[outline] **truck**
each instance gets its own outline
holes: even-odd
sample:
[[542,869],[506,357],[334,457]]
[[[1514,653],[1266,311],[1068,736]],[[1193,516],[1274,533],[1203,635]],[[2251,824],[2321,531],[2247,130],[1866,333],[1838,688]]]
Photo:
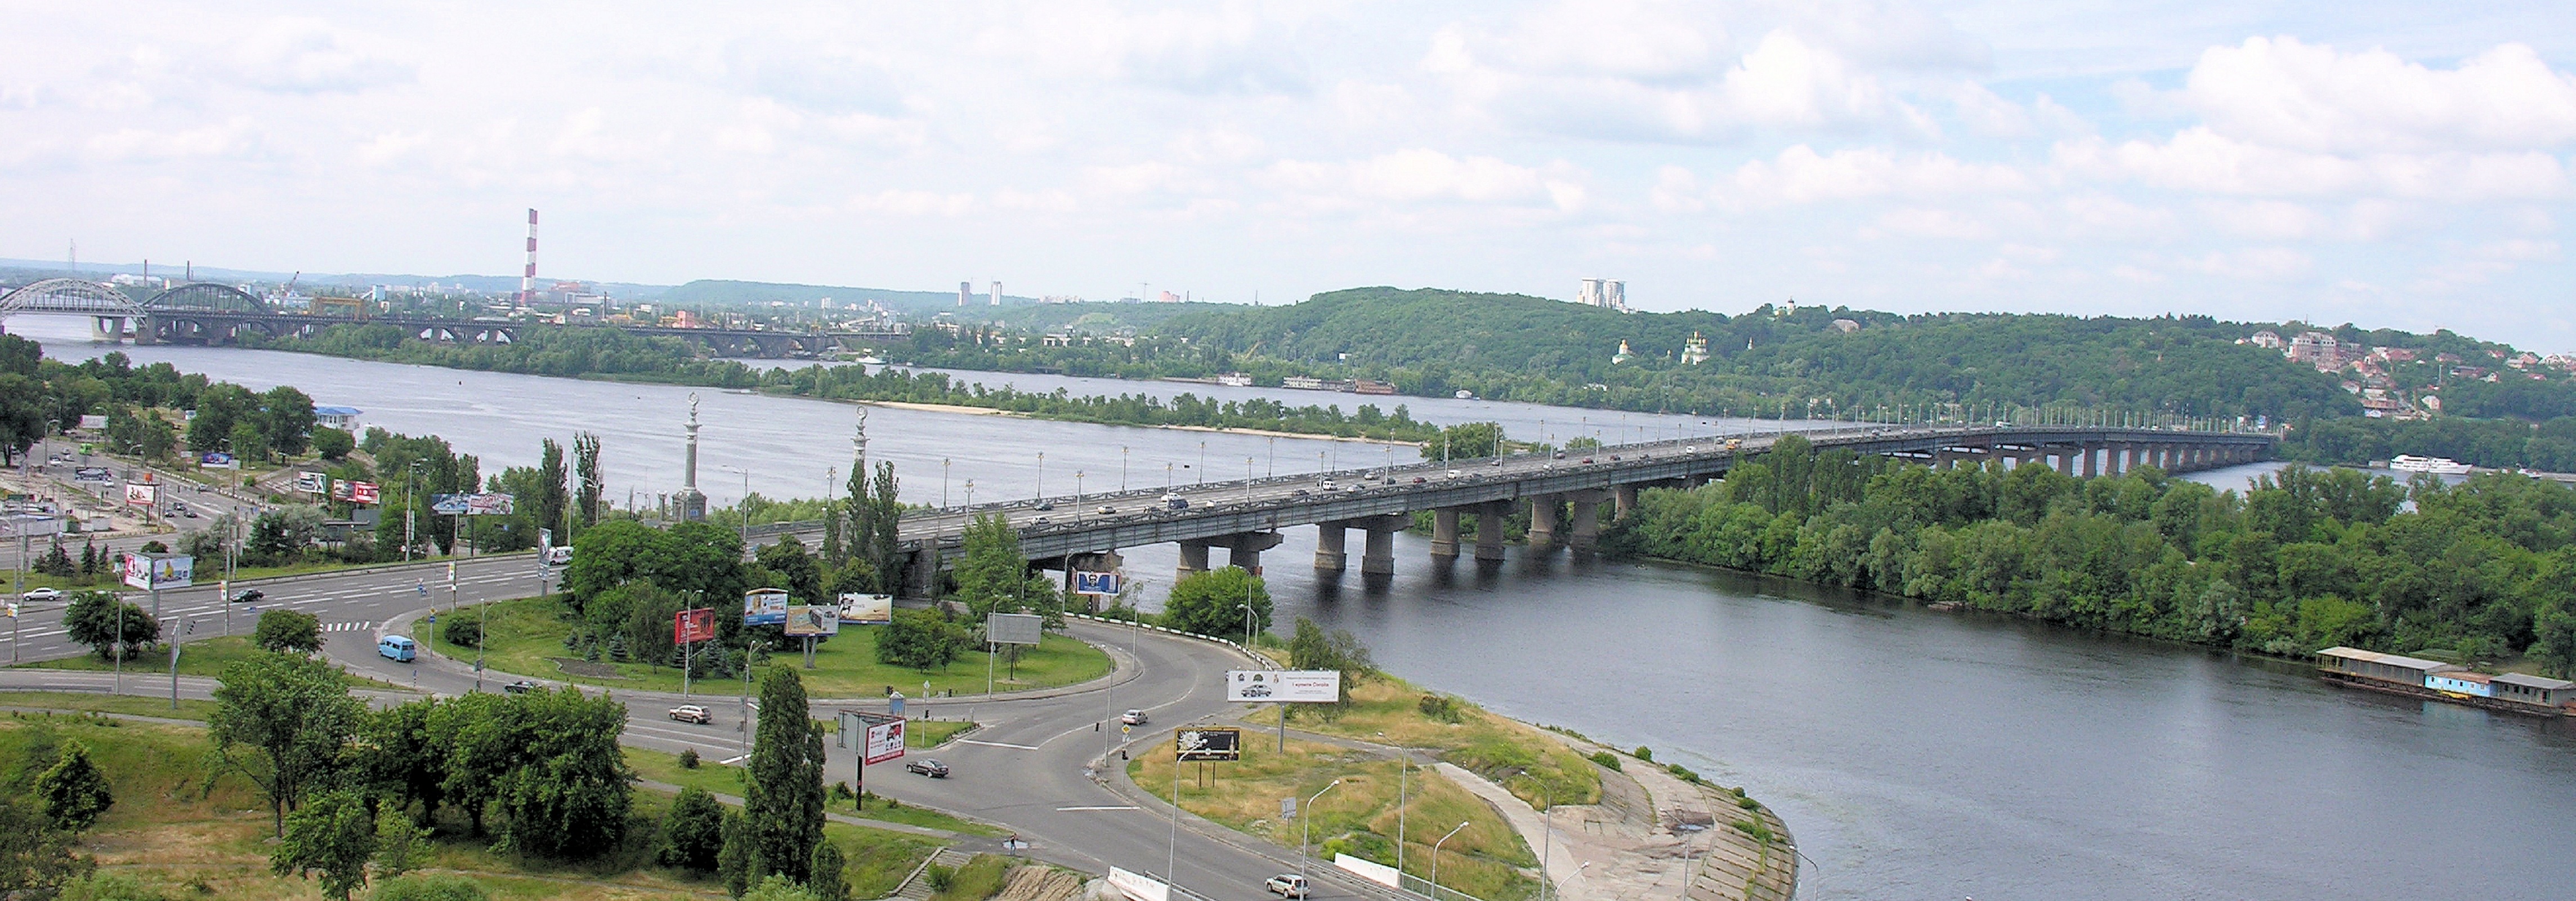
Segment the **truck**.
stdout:
[[1184,510],[1188,508],[1188,500],[1177,493],[1168,493],[1161,498],[1169,510]]

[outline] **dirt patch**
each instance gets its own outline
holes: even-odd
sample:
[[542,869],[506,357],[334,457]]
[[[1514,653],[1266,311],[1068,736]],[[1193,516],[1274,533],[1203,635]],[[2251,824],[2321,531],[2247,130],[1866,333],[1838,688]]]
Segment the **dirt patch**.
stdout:
[[550,657],[546,658],[554,663],[566,674],[587,678],[608,679],[626,679],[614,665],[587,661],[573,658]]

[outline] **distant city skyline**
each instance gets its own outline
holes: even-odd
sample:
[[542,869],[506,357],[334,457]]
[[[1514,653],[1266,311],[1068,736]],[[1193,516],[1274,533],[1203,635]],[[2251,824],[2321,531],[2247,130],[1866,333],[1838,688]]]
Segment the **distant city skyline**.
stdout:
[[1582,278],[1618,278],[1631,309],[1740,311],[1786,300],[1887,310],[2209,315],[2463,332],[2548,352],[2576,351],[2576,283],[2564,261],[2576,126],[2576,4],[2514,1],[2478,4],[2270,2],[2072,5],[2020,2],[1345,4],[957,4],[915,8],[773,3],[754,10],[636,9],[603,19],[590,7],[538,2],[477,18],[428,9],[140,2],[25,8],[0,37],[0,188],[0,256],[167,260],[284,271],[521,273],[533,208],[545,211],[544,274],[671,285],[697,278],[891,287],[1006,282],[1033,296],[1116,300],[1140,289],[1239,304],[1371,284],[1512,292],[1576,301]]

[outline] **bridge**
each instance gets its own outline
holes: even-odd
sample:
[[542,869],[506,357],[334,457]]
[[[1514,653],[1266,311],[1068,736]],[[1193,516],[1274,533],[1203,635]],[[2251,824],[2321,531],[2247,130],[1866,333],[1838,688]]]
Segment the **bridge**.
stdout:
[[[901,520],[901,548],[909,556],[912,594],[931,594],[937,572],[962,551],[962,533],[975,517],[1000,515],[1017,528],[1023,556],[1042,569],[1101,569],[1115,566],[1118,548],[1178,542],[1181,574],[1207,569],[1213,547],[1227,551],[1226,563],[1260,573],[1263,552],[1280,544],[1280,529],[1310,525],[1319,528],[1314,567],[1330,572],[1348,569],[1348,532],[1364,533],[1359,565],[1363,575],[1394,572],[1393,534],[1411,526],[1418,510],[1433,513],[1431,556],[1443,562],[1469,552],[1478,560],[1505,559],[1503,518],[1526,508],[1531,514],[1529,552],[1591,547],[1599,537],[1605,505],[1612,518],[1630,511],[1641,487],[1691,487],[1721,478],[1738,463],[1770,449],[1778,434],[1738,437],[1702,437],[1608,446],[1556,455],[1527,454],[1202,484],[1173,489],[1053,497],[910,513]],[[1800,432],[1819,450],[1842,448],[1945,468],[1965,464],[2048,465],[2069,476],[2115,475],[2143,465],[2180,473],[2267,460],[2277,441],[2268,433],[2064,426],[1947,427],[1860,425],[1832,431]],[[811,545],[820,539],[816,521],[753,527],[754,541],[792,532]],[[1461,546],[1460,518],[1475,518],[1473,547]],[[1176,510],[1165,497],[1186,502]]]
[[884,329],[797,332],[756,329],[708,329],[629,325],[559,325],[498,318],[472,319],[359,315],[357,303],[332,304],[318,298],[313,313],[277,309],[265,299],[230,285],[206,282],[179,284],[138,301],[116,287],[75,278],[44,279],[0,295],[0,320],[19,314],[81,315],[91,317],[93,339],[118,342],[129,336],[138,344],[238,346],[246,335],[268,339],[309,338],[330,327],[347,324],[386,325],[401,329],[409,337],[434,343],[462,345],[508,345],[516,342],[522,329],[541,327],[614,327],[633,334],[682,339],[704,354],[718,357],[817,358],[840,351],[909,338],[909,328],[898,324]]

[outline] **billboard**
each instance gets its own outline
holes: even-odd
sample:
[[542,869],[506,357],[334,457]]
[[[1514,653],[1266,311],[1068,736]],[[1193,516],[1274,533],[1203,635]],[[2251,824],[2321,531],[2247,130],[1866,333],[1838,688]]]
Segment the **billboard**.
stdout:
[[157,485],[149,483],[127,483],[124,488],[125,502],[131,505],[150,507],[157,502]]
[[838,606],[806,605],[791,605],[786,608],[784,625],[786,636],[795,637],[837,635],[841,621]]
[[1075,571],[1075,593],[1084,595],[1115,596],[1120,594],[1123,586],[1123,573],[1114,572]]
[[123,582],[132,587],[153,590],[190,587],[193,573],[193,557],[185,555],[165,555],[131,554],[124,559]]
[[440,493],[432,495],[431,512],[443,515],[509,515],[515,512],[515,495],[500,493]]
[[788,596],[785,590],[764,588],[746,592],[743,601],[743,624],[748,625],[783,625],[787,622]]
[[303,471],[298,473],[295,481],[296,491],[318,495],[327,493],[331,481],[326,473]]
[[1238,670],[1227,673],[1227,701],[1236,702],[1333,703],[1339,702],[1340,672],[1335,670],[1296,671],[1292,670]]
[[200,460],[201,466],[207,468],[224,468],[237,469],[241,467],[237,458],[230,454],[222,452],[206,452],[201,455]]
[[85,414],[80,417],[78,428],[85,430],[100,430],[106,428],[107,419],[106,415]]
[[841,593],[838,597],[840,608],[839,617],[843,624],[886,624],[892,621],[893,595],[879,594]]
[[989,613],[986,625],[987,641],[999,644],[1012,644],[1035,645],[1041,643],[1043,630],[1043,618],[1037,615],[1027,614]]
[[713,608],[697,608],[675,612],[673,632],[675,644],[687,644],[717,638],[717,628]]
[[1176,761],[1228,761],[1240,759],[1241,730],[1233,728],[1186,728],[1176,732]]
[[839,712],[838,747],[853,749],[853,742],[863,742],[863,765],[871,765],[904,757],[905,721],[899,716],[847,710]]
[[347,485],[349,489],[345,499],[356,503],[371,504],[380,502],[380,490],[377,483],[359,481],[339,483]]

